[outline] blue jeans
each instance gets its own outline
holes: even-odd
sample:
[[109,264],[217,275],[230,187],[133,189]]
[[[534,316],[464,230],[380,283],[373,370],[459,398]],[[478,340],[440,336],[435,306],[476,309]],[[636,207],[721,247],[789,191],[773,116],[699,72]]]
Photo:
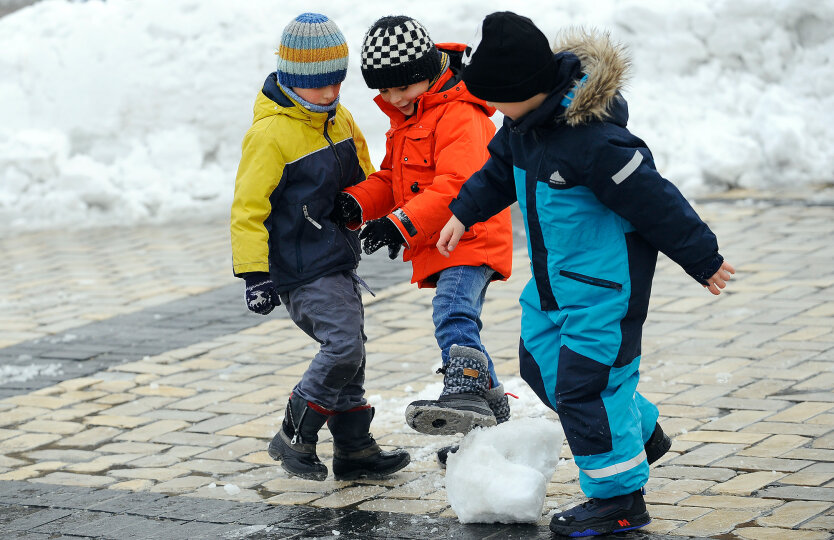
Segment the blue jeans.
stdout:
[[481,342],[480,333],[482,322],[480,318],[487,288],[494,273],[492,269],[485,265],[481,266],[454,266],[440,272],[434,297],[432,301],[436,340],[441,350],[442,364],[446,366],[449,360],[449,349],[454,345],[470,347],[483,352],[487,358],[492,387],[496,387],[499,383],[492,360]]

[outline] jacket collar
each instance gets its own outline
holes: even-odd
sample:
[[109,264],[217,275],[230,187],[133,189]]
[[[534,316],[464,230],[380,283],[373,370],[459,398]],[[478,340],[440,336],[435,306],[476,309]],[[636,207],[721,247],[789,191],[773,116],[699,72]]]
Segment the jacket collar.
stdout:
[[571,29],[561,35],[555,48],[554,62],[558,71],[557,85],[540,107],[514,122],[505,120],[511,130],[522,133],[541,126],[556,123],[563,123],[569,126],[575,126],[595,121],[606,121],[625,126],[628,119],[627,104],[619,91],[626,81],[630,63],[624,47],[611,41],[609,34],[597,31],[588,31],[581,29]]
[[[336,111],[324,112],[314,112],[307,109],[283,92],[277,82],[277,76],[274,71],[266,78],[261,93],[267,98],[274,103],[272,114],[285,114],[293,117],[314,127],[319,128],[323,126],[326,121],[335,117]],[[256,118],[259,112],[256,109]],[[268,114],[264,114],[261,116],[268,116]]]

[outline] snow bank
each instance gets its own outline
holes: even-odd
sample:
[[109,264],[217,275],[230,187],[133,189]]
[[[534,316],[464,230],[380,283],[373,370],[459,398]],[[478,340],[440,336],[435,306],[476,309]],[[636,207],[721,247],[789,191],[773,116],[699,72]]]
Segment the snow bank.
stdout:
[[[390,2],[267,1],[227,2],[220,0],[119,0],[79,2],[45,0],[0,19],[0,229],[162,222],[228,213],[242,137],[251,120],[252,103],[267,73],[274,69],[273,49],[285,24],[301,11],[323,11],[339,23],[351,48],[350,66],[342,97],[367,135],[375,163],[381,160],[387,120],[376,108],[359,72],[359,49],[364,32],[375,19],[392,11]],[[631,128],[652,147],[660,170],[689,194],[729,186],[758,187],[831,181],[834,158],[834,60],[834,2],[805,0],[719,0],[707,3],[605,0],[559,4],[539,0],[513,3],[512,9],[531,17],[551,38],[560,27],[577,24],[607,28],[631,49],[636,67],[626,94],[632,113]],[[468,41],[485,14],[508,7],[498,0],[425,1],[403,9],[426,24],[436,41]]]
[[449,455],[445,480],[448,500],[461,523],[501,523],[537,522],[541,517],[545,499],[547,484],[557,466],[563,438],[561,425],[543,418],[529,418],[520,420],[512,420],[491,428],[474,430],[464,437],[459,450]]

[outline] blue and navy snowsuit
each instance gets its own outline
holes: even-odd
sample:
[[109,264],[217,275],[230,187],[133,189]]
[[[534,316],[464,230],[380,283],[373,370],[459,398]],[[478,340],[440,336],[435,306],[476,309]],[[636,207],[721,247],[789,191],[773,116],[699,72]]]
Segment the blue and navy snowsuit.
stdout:
[[[603,79],[623,72],[604,65],[606,59],[594,58],[592,71],[582,69],[594,48],[583,49],[582,43],[568,51],[554,55],[562,83],[541,106],[516,121],[507,118],[489,146],[490,160],[466,182],[450,208],[466,227],[483,220],[518,200],[524,218],[532,276],[521,295],[520,373],[543,402],[558,413],[580,473],[580,486],[588,497],[607,498],[635,491],[647,483],[649,470],[644,449],[658,418],[658,409],[637,391],[642,326],[645,321],[658,250],[662,251],[702,284],[717,271],[723,261],[714,235],[676,188],[656,171],[650,149],[626,129],[627,107],[615,84]],[[612,88],[608,94],[598,98],[606,86]]]

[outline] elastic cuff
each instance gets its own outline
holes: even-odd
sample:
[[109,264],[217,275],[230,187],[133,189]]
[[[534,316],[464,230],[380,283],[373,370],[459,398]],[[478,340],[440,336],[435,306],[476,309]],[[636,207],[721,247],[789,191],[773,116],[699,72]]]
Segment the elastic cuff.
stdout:
[[364,222],[364,210],[356,197],[350,193],[345,192],[348,196],[355,201],[360,210],[360,216],[359,221],[353,221],[346,223],[346,227],[350,230],[355,231],[361,228],[361,226]]
[[697,272],[688,272],[692,277],[702,285],[708,285],[708,279],[712,277],[720,268],[723,263],[724,259],[718,252],[706,263],[706,267],[701,265],[705,263],[697,265],[702,269]]
[[[392,213],[385,217],[395,225],[400,233],[403,239],[403,244],[408,248],[412,247],[408,241],[409,235],[404,223],[399,219],[396,213]],[[409,224],[413,229],[413,223],[412,225],[409,219]],[[398,210],[404,214],[401,209],[396,209]]]

